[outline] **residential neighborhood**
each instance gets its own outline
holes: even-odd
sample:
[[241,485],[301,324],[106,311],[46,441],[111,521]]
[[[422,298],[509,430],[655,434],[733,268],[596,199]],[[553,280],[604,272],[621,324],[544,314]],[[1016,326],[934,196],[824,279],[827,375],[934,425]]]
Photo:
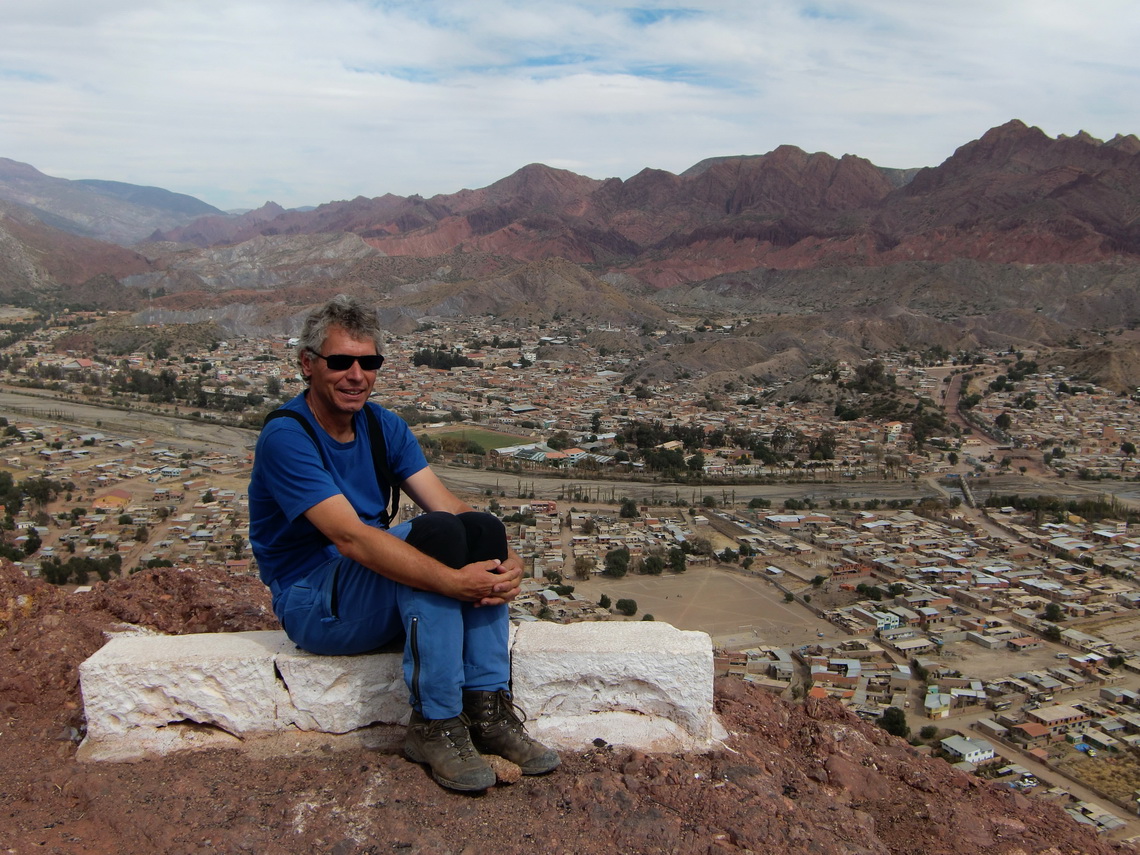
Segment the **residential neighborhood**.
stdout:
[[[718,670],[791,697],[831,697],[872,721],[897,708],[915,733],[933,728],[918,745],[972,771],[1059,799],[1062,786],[1027,785],[1019,764],[1038,763],[1068,780],[1069,813],[1107,833],[1140,807],[1140,766],[1132,758],[1140,738],[1140,522],[1129,495],[1140,416],[1136,401],[1043,370],[1026,354],[991,353],[927,364],[906,353],[883,356],[874,372],[930,401],[962,396],[967,427],[916,437],[916,422],[835,417],[836,405],[782,392],[782,381],[711,393],[686,383],[633,383],[622,373],[628,359],[569,335],[506,328],[489,319],[474,319],[460,331],[433,327],[391,338],[375,398],[405,416],[445,475],[482,478],[470,501],[503,516],[529,570],[524,592],[511,606],[517,620],[669,620],[714,636]],[[25,572],[83,591],[92,582],[154,566],[221,567],[234,574],[253,574],[245,492],[257,428],[265,411],[302,390],[289,337],[238,340],[175,356],[154,349],[103,360],[55,347],[71,326],[60,324],[0,352],[5,391],[25,393],[2,415],[0,473],[24,489],[25,500],[6,522],[6,544]],[[718,621],[715,601],[699,619],[680,608],[684,586],[715,577],[747,586],[756,612]],[[241,442],[198,443],[164,427],[144,435],[115,426],[120,412],[144,413],[166,422],[244,429]],[[450,348],[468,363],[445,370],[415,363],[424,348]],[[106,423],[92,424],[66,414],[68,402],[105,407]],[[839,363],[820,378],[857,378],[867,370]],[[802,498],[776,498],[781,484],[814,485]],[[655,602],[652,586],[680,585]],[[1129,782],[1135,786],[1098,778],[1105,768]],[[1105,807],[1075,793],[1087,787]]]

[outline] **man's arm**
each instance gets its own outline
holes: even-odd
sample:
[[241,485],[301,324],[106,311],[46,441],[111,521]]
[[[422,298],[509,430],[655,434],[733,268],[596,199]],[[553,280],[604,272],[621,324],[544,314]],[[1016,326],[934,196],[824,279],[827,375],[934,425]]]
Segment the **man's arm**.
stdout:
[[517,593],[518,581],[510,572],[501,572],[506,563],[495,560],[475,562],[458,569],[450,568],[386,532],[361,522],[348,500],[342,495],[336,495],[322,501],[305,512],[305,516],[330,540],[341,554],[388,578],[415,588],[436,592],[460,600],[486,605],[498,604],[510,599],[505,594],[513,590]]

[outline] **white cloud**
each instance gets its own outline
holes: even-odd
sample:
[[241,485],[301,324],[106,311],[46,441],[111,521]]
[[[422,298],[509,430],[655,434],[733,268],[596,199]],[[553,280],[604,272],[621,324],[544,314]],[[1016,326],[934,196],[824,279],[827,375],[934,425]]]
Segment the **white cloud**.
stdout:
[[291,206],[387,192],[430,195],[485,185],[532,161],[544,162],[595,177],[628,177],[646,166],[679,171],[708,156],[764,152],[786,142],[813,151],[858,154],[886,166],[932,165],[994,125],[1017,117],[1054,135],[1084,129],[1100,137],[1140,131],[1140,102],[1133,96],[1140,70],[1134,47],[1140,36],[1140,5],[1127,0],[961,0],[951,3],[738,0],[616,5],[588,0],[426,0],[422,2],[364,2],[360,0],[7,0],[0,38],[0,153],[64,178],[103,177],[188,192],[222,207],[259,204],[269,198]]

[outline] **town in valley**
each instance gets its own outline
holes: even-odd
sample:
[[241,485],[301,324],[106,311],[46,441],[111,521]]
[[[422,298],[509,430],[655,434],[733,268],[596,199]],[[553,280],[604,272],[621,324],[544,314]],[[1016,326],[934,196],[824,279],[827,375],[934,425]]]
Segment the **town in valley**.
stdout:
[[[1051,364],[1048,351],[894,352],[860,364],[821,362],[808,377],[772,382],[732,378],[718,384],[633,377],[621,340],[721,334],[713,322],[695,317],[689,327],[584,330],[565,323],[534,328],[471,317],[425,322],[413,333],[390,336],[373,399],[406,417],[443,479],[475,505],[502,515],[529,570],[523,594],[511,605],[517,620],[660,620],[713,636],[719,670],[791,698],[827,695],[930,752],[1023,792],[1059,800],[1074,818],[1115,837],[1134,835],[1140,787],[1140,648],[1140,395],[1109,391]],[[14,308],[0,323],[0,481],[7,510],[3,549],[26,572],[82,595],[94,583],[160,566],[257,574],[249,547],[245,491],[257,429],[268,410],[302,391],[290,337],[243,337],[174,348],[160,336],[122,353],[85,349],[82,331],[96,313],[65,312],[49,317]],[[841,397],[815,394],[815,387],[846,390]]]

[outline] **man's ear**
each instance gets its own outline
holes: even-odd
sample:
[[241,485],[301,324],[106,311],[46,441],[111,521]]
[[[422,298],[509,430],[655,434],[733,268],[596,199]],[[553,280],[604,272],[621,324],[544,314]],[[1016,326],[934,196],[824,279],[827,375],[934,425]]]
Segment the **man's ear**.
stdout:
[[307,349],[300,352],[300,364],[302,376],[305,381],[311,380],[312,370],[312,357]]

